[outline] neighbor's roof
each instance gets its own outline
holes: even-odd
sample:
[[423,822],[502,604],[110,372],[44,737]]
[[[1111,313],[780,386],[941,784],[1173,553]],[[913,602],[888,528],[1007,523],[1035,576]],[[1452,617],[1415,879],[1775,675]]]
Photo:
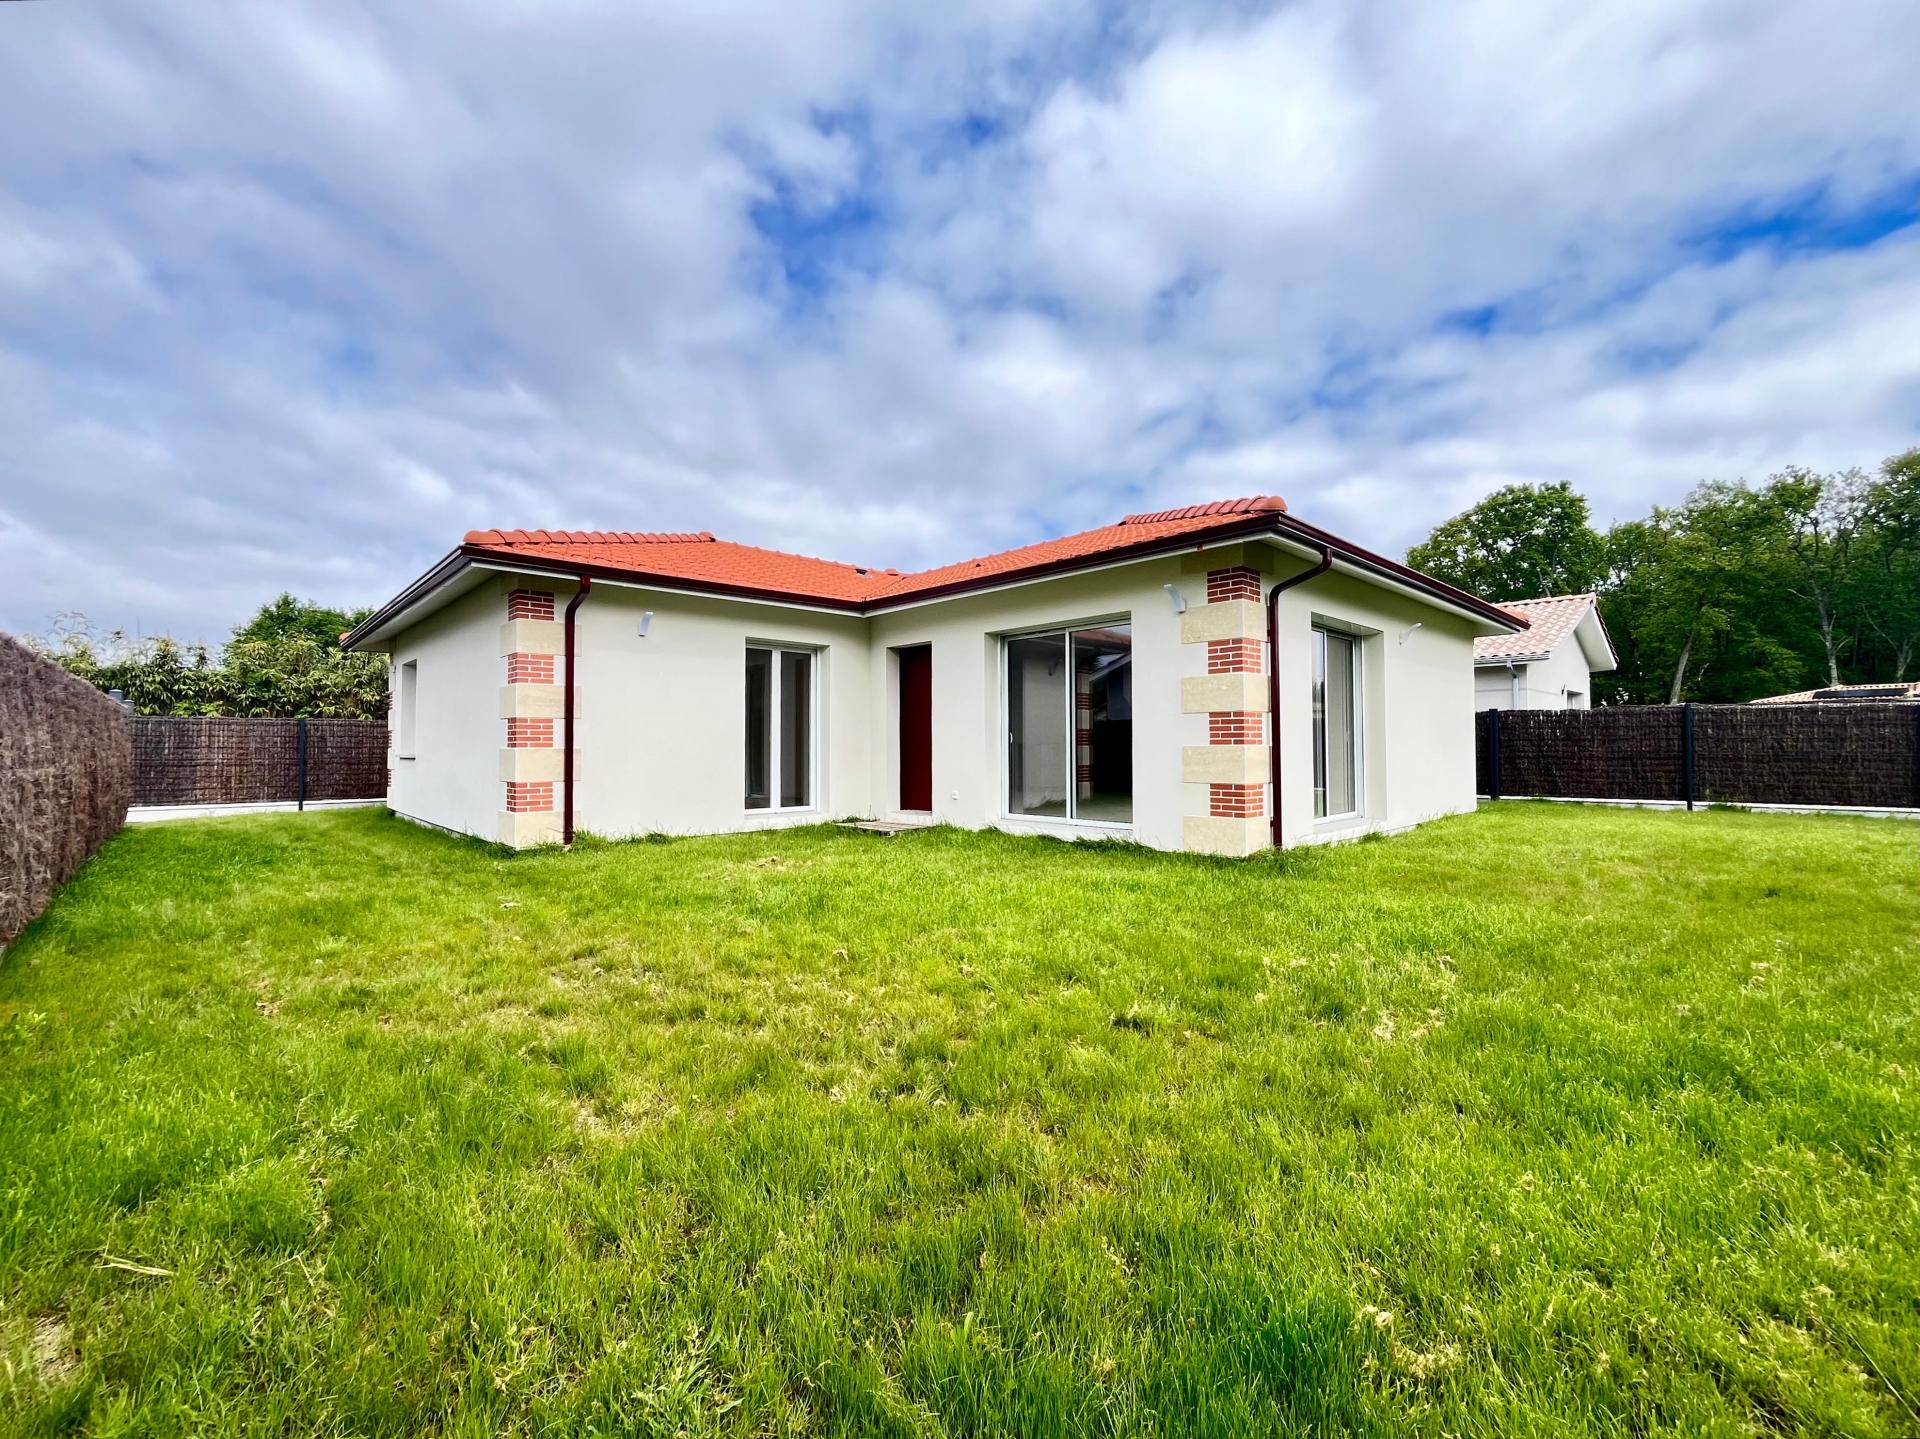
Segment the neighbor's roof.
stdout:
[[1503,602],[1503,607],[1528,621],[1529,627],[1523,632],[1481,636],[1474,640],[1475,665],[1513,663],[1545,659],[1591,614],[1609,659],[1607,669],[1612,667],[1612,650],[1599,617],[1595,593],[1583,593]]
[[1833,686],[1754,699],[1748,703],[1765,705],[1770,704],[1891,702],[1895,703],[1920,702],[1920,681],[1887,683],[1868,683]]
[[1176,550],[1198,543],[1276,534],[1316,548],[1325,544],[1343,561],[1508,628],[1523,628],[1528,619],[1329,534],[1288,514],[1285,501],[1276,495],[1218,501],[1126,516],[1115,524],[919,572],[849,564],[735,543],[703,532],[650,532],[473,530],[447,559],[344,637],[350,643],[366,639],[412,607],[463,563],[489,563],[568,577],[586,576],[861,612]]

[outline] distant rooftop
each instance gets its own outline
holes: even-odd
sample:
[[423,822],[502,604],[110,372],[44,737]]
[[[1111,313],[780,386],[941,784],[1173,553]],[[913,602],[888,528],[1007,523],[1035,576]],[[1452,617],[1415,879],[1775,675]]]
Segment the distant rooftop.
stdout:
[[1825,687],[1760,698],[1749,702],[1755,704],[1854,703],[1901,703],[1920,702],[1920,681],[1907,682],[1855,684]]

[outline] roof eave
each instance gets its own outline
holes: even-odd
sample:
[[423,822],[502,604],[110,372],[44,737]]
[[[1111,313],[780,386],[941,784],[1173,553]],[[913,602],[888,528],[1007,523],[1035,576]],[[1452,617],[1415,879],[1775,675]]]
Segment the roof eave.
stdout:
[[1616,670],[1618,663],[1617,656],[1612,646],[1597,604],[1588,607],[1574,629],[1590,672],[1601,673]]
[[449,582],[468,567],[460,549],[448,553],[386,604],[379,607],[340,638],[343,649],[363,651],[398,628],[396,622],[404,615],[426,604]]

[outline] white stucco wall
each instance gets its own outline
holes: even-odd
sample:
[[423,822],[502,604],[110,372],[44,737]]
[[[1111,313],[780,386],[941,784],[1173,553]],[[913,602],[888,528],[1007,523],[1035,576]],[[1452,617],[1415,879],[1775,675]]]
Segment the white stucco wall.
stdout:
[[[1182,573],[1178,559],[1170,558],[1117,569],[1051,579],[1009,589],[965,596],[873,617],[871,642],[880,668],[891,677],[890,650],[923,643],[931,645],[934,819],[970,828],[994,826],[1025,833],[1110,834],[1110,830],[1006,813],[1006,734],[1002,698],[1002,639],[1009,633],[1123,621],[1132,625],[1133,838],[1157,848],[1180,848],[1184,797],[1180,780],[1180,747],[1204,741],[1205,718],[1182,715],[1178,680],[1193,657],[1180,641],[1178,620],[1163,584],[1180,582],[1192,602],[1204,601],[1205,578]],[[869,746],[874,759],[876,813],[898,817],[897,678],[869,717]]]
[[1546,659],[1515,665],[1512,677],[1505,665],[1476,668],[1476,709],[1542,709],[1591,708],[1593,680],[1583,651],[1576,636],[1568,634]]
[[[643,833],[700,834],[789,825],[872,813],[869,715],[874,691],[867,619],[599,584],[576,615],[578,829],[610,837]],[[801,646],[815,651],[817,765],[812,806],[800,811],[749,811],[745,806],[745,654],[750,642]],[[648,610],[654,614],[646,639],[639,636],[640,618]]]
[[[1067,837],[1122,834],[1154,848],[1181,849],[1186,817],[1207,814],[1208,787],[1182,782],[1182,748],[1207,745],[1207,715],[1182,712],[1181,679],[1206,674],[1206,645],[1182,642],[1180,620],[1164,587],[1173,583],[1192,607],[1206,603],[1206,570],[1238,559],[1189,553],[862,617],[599,583],[578,611],[577,830],[611,836],[715,833],[855,816],[900,817],[896,649],[921,643],[931,647],[933,819],[940,822]],[[1289,844],[1344,838],[1474,807],[1472,623],[1358,578],[1333,572],[1284,593],[1279,610],[1283,835]],[[1008,814],[1003,639],[1011,634],[1121,622],[1132,626],[1133,823],[1124,830]],[[420,661],[415,758],[395,761],[390,801],[401,814],[493,839],[503,807],[500,632],[513,579],[499,575],[398,636],[393,657]],[[744,655],[749,643],[803,646],[815,652],[817,695],[814,803],[803,811],[747,811],[744,800]],[[1364,812],[1356,819],[1317,824],[1312,816],[1310,628],[1318,618],[1361,633]],[[1249,550],[1271,581],[1306,567],[1287,554]],[[554,590],[563,610],[572,586],[532,579],[521,583]]]
[[[1464,618],[1348,575],[1329,573],[1282,593],[1278,614],[1283,841],[1289,845],[1347,838],[1377,830],[1397,830],[1440,816],[1475,808],[1473,626]],[[1354,819],[1319,822],[1313,816],[1312,765],[1311,629],[1320,621],[1363,632],[1361,709],[1363,814]],[[1281,578],[1306,566],[1288,559],[1275,570]]]
[[418,661],[413,758],[398,755],[400,717],[396,708],[390,726],[390,808],[410,818],[490,839],[495,837],[501,791],[497,778],[497,750],[503,744],[497,697],[504,673],[497,640],[508,586],[503,576],[486,582],[396,636],[391,654],[396,684],[401,664]]

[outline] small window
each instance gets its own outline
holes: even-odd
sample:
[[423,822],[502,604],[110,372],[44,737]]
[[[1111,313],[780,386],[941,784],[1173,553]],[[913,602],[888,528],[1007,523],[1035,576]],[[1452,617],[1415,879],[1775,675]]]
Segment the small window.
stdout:
[[748,646],[745,661],[745,806],[750,810],[808,809],[814,806],[815,734],[815,653],[809,650]]
[[1357,816],[1360,808],[1360,640],[1352,635],[1315,627],[1312,634],[1313,689],[1313,756],[1314,812],[1317,820]]
[[417,691],[417,661],[410,660],[400,665],[398,673],[396,755],[401,758],[413,758],[415,754]]

